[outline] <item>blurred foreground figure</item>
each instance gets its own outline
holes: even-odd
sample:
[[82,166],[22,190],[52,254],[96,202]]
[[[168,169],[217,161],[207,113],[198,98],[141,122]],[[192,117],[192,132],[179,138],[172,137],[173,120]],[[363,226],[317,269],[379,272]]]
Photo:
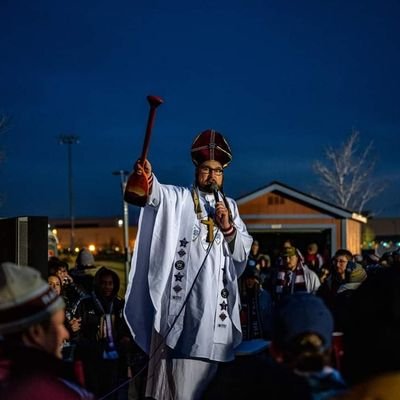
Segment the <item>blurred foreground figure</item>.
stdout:
[[349,394],[339,399],[380,400],[398,399],[400,395],[400,348],[399,344],[400,332],[400,269],[394,266],[385,268],[367,278],[354,293],[349,304],[349,317],[344,328],[344,374],[348,382],[353,386]]
[[68,371],[68,365],[63,363],[61,354],[63,343],[69,336],[64,324],[64,301],[40,276],[39,272],[29,267],[20,267],[10,263],[4,263],[0,267],[0,398],[10,400],[47,400],[60,399],[67,400],[94,399],[93,395],[89,393],[74,382],[72,371]]
[[308,293],[296,293],[284,298],[279,304],[275,310],[273,318],[273,327],[271,353],[276,362],[290,369],[297,375],[306,379],[309,385],[313,400],[323,400],[344,392],[346,385],[340,373],[331,366],[332,354],[332,340],[334,324],[333,316],[322,300],[316,296]]

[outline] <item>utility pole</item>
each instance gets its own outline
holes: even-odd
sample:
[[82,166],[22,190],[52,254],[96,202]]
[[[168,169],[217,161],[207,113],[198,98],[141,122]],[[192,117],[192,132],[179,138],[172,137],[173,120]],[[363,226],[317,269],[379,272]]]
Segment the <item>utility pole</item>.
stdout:
[[74,253],[75,245],[75,234],[74,230],[75,226],[74,207],[73,185],[72,166],[72,144],[79,144],[79,137],[74,135],[60,135],[59,140],[59,144],[67,145],[68,165],[68,188],[69,206],[70,228],[70,251]]
[[122,198],[123,225],[123,239],[124,251],[125,273],[125,281],[127,285],[129,275],[130,265],[130,259],[129,254],[130,256],[129,245],[129,220],[128,207],[128,203],[124,201],[124,193],[127,180],[127,176],[129,175],[129,171],[123,170],[119,170],[111,173],[116,176],[120,176],[120,182]]

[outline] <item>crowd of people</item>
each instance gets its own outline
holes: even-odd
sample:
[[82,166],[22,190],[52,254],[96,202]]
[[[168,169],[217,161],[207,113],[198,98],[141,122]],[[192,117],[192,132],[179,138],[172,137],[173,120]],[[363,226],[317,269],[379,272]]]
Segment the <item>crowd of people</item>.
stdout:
[[[123,315],[124,300],[118,297],[120,282],[117,273],[107,267],[95,265],[94,256],[84,247],[78,254],[75,265],[71,269],[67,262],[52,256],[48,262],[48,275],[46,288],[54,292],[62,310],[63,333],[59,335],[58,343],[59,349],[55,354],[54,366],[61,358],[68,372],[67,376],[77,387],[85,387],[87,398],[130,399],[143,399],[143,380],[140,376],[132,380],[133,375],[146,365],[147,357],[134,342]],[[1,350],[10,357],[10,363],[15,361],[15,356],[26,350],[24,345],[0,330],[3,340]],[[25,269],[10,264],[2,266],[5,276],[12,273],[20,275],[14,285],[23,284],[24,275],[33,275],[38,282],[42,283],[33,270],[27,267],[28,274],[25,274]],[[41,399],[54,398],[65,398],[63,389],[57,394],[47,395],[41,393]],[[6,378],[11,369],[2,376],[0,366],[0,389],[5,386]],[[18,399],[28,392],[13,394]],[[7,292],[11,289],[4,287],[3,291]],[[43,315],[44,320],[52,314]],[[27,286],[26,290],[35,289]],[[11,348],[15,354],[10,354]]]
[[[269,372],[271,360],[285,365],[296,375],[306,379],[309,392],[304,398],[300,389],[296,396],[274,392],[274,384],[265,378],[271,385],[269,398],[356,399],[374,393],[370,398],[395,399],[400,381],[396,371],[400,369],[400,359],[397,355],[397,344],[395,340],[398,330],[400,304],[397,297],[400,293],[400,249],[386,253],[379,257],[376,253],[352,254],[348,249],[338,249],[331,258],[325,259],[318,252],[317,243],[311,243],[303,254],[290,239],[284,242],[278,254],[274,259],[261,250],[259,242],[254,240],[246,269],[241,278],[242,326],[245,340],[254,341],[262,339],[269,343],[268,351],[269,361],[260,363],[260,356],[256,355],[257,367]],[[250,370],[261,379],[251,365],[254,360],[240,359],[240,372],[229,366],[230,374],[248,378],[243,373]],[[302,329],[292,343],[285,342],[285,333],[295,329],[297,323]],[[254,393],[267,390],[249,377]],[[229,381],[225,377],[220,380],[225,381],[238,390],[240,384]],[[290,304],[284,315],[287,321],[282,322],[282,310]],[[391,345],[396,349],[389,357]]]
[[36,399],[194,400],[252,398],[260,395],[270,399],[395,399],[400,385],[400,347],[397,342],[400,331],[400,249],[379,257],[374,254],[363,257],[353,254],[347,249],[339,249],[328,259],[319,253],[317,243],[310,243],[303,251],[288,239],[273,256],[262,250],[259,242],[250,236],[240,216],[236,202],[225,195],[223,188],[225,171],[233,157],[226,138],[214,130],[205,130],[192,142],[191,155],[195,170],[193,187],[185,188],[159,183],[149,160],[138,160],[126,188],[132,203],[142,207],[125,298],[118,297],[120,279],[112,269],[96,264],[93,255],[86,249],[80,250],[74,267],[56,257],[49,258],[47,283],[34,268],[5,263],[0,265],[0,397],[11,400]]
[[[306,260],[296,248],[285,246],[274,264],[269,266],[272,272],[270,283],[263,282],[260,271],[266,257],[261,253],[256,257],[249,256],[247,266],[240,279],[241,315],[243,342],[251,344],[247,353],[237,353],[234,360],[220,364],[216,373],[206,386],[201,399],[225,399],[244,398],[265,394],[270,399],[364,399],[395,399],[400,385],[400,349],[396,342],[400,331],[400,249],[382,256],[368,255],[362,259],[343,249],[337,250],[333,258],[322,262],[321,267],[330,270],[317,288],[308,290],[306,285],[296,285],[296,275],[291,259],[297,260],[297,267]],[[1,398],[18,399],[45,399],[49,398],[82,399],[145,399],[147,356],[135,343],[123,317],[123,300],[118,297],[119,279],[117,274],[108,268],[94,265],[93,258],[85,248],[82,257],[91,259],[92,263],[87,265],[78,264],[71,270],[67,263],[53,257],[49,261],[48,283],[44,282],[35,269],[2,263],[0,270],[0,294],[3,306],[8,306],[12,313],[0,310],[0,387]],[[73,279],[77,272],[79,276],[90,274],[91,289],[84,288]],[[335,344],[340,337],[341,360],[336,359]],[[279,278],[281,271],[287,271],[295,281]],[[81,365],[84,370],[77,370],[76,365]]]
[[259,242],[254,239],[245,271],[241,279],[241,294],[242,302],[246,305],[248,296],[247,283],[247,276],[253,276],[256,283],[251,286],[257,288],[258,293],[268,292],[268,296],[262,294],[264,298],[269,296],[269,303],[274,304],[279,302],[279,298],[289,293],[304,292],[312,293],[322,298],[335,317],[335,331],[341,331],[346,317],[347,304],[351,296],[364,280],[390,266],[398,267],[400,263],[400,249],[384,253],[382,257],[370,252],[363,254],[352,254],[348,249],[338,249],[332,257],[323,257],[318,251],[318,245],[313,242],[307,246],[304,253],[298,248],[293,245],[293,241],[289,240],[284,241],[279,252],[274,251],[274,257],[269,256],[266,252],[261,250]]
[[99,398],[105,396],[110,399],[121,399],[128,398],[128,393],[131,399],[140,398],[142,389],[140,378],[128,383],[133,374],[146,364],[146,356],[135,343],[123,316],[124,300],[118,297],[120,282],[118,274],[113,270],[103,266],[96,266],[94,257],[89,250],[83,247],[78,254],[74,268],[69,269],[69,265],[55,257],[50,258],[48,282],[53,288],[57,276],[56,289],[64,299],[66,306],[66,326],[70,334],[70,339],[63,344],[63,359],[82,366],[81,380],[85,387]]

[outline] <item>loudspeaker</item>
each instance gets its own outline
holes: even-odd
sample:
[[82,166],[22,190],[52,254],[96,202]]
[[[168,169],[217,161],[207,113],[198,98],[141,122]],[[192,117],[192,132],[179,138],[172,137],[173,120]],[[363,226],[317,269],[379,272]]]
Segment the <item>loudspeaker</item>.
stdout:
[[48,217],[24,216],[20,217],[0,219],[0,262],[8,261],[23,266],[30,266],[35,268],[40,271],[43,277],[46,278],[48,273]]

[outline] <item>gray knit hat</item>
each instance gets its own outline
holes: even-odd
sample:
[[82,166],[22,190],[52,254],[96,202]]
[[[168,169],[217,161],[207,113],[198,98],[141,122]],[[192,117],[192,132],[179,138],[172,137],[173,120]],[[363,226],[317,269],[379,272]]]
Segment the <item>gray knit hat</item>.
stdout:
[[79,267],[90,267],[95,266],[95,260],[93,255],[88,249],[84,248],[82,248],[79,252],[77,257],[76,260],[76,266]]
[[45,280],[42,279],[39,271],[27,266],[22,267],[11,263],[4,263],[0,265],[0,335],[4,335],[12,333],[21,332],[30,326],[44,320],[60,309],[64,308],[65,305],[62,297],[58,296]]

